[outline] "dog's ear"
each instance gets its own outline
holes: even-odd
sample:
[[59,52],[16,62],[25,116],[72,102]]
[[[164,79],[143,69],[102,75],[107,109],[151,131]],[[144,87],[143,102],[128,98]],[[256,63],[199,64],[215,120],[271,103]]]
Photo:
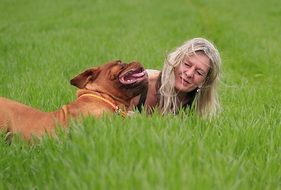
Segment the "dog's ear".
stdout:
[[88,82],[90,82],[94,81],[97,77],[99,75],[100,71],[99,67],[95,68],[88,69],[74,77],[74,78],[70,80],[71,85],[73,85],[81,89],[85,87]]

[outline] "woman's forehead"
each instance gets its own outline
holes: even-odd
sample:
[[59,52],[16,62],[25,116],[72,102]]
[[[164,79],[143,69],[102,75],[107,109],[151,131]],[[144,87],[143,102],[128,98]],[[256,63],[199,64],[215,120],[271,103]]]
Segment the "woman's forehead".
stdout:
[[211,61],[207,55],[205,53],[201,52],[194,52],[194,53],[187,56],[185,56],[184,61],[188,61],[194,64],[197,64],[198,66],[207,67],[211,67]]

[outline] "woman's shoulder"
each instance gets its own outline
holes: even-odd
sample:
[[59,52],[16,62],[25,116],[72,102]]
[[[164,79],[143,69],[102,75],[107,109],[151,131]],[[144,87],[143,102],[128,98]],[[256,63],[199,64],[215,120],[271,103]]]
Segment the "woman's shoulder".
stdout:
[[141,95],[134,97],[131,101],[129,109],[130,110],[134,109],[136,106],[140,112],[142,106],[147,107],[154,107],[157,102],[156,95],[156,83],[159,77],[160,72],[159,70],[151,69],[146,69],[146,70],[148,77],[148,86],[147,91],[144,91]]
[[149,76],[152,75],[161,73],[160,72],[160,70],[152,69],[147,69],[145,70]]
[[151,69],[146,69],[146,71],[148,75],[149,80],[153,80],[157,79],[160,73],[160,71],[159,70]]

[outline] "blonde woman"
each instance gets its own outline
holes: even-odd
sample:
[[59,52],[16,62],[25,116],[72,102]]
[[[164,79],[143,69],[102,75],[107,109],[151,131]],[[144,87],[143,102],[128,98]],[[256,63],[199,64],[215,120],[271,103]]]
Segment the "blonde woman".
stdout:
[[147,70],[149,81],[149,86],[147,92],[133,99],[131,103],[132,107],[136,106],[140,109],[143,105],[148,114],[157,109],[160,113],[165,114],[170,113],[175,114],[182,108],[194,108],[199,115],[203,117],[210,117],[215,115],[219,108],[219,104],[217,92],[217,86],[219,78],[221,59],[218,51],[214,45],[209,41],[203,38],[195,38],[186,42],[167,55],[162,71],[154,70]]

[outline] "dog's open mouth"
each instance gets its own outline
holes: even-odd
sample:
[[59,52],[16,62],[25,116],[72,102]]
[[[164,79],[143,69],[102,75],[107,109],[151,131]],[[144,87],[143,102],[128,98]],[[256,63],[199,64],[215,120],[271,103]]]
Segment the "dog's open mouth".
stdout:
[[119,81],[123,84],[127,85],[132,84],[139,82],[140,82],[146,78],[146,73],[143,68],[139,67],[141,68],[137,68],[131,69],[120,74],[119,79]]

